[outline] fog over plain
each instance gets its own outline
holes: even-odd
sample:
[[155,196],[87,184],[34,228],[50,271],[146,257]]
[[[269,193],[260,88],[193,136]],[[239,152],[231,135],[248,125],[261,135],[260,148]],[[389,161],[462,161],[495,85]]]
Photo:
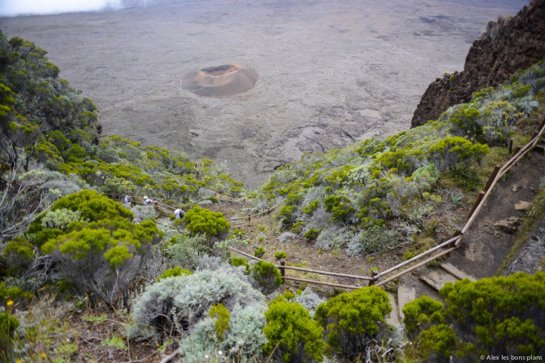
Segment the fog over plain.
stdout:
[[[53,15],[6,17],[0,18],[0,29],[9,36],[20,36],[32,41],[49,52],[49,58],[61,68],[61,75],[94,100],[99,109],[105,134],[118,134],[150,144],[164,146],[183,151],[193,157],[207,156],[221,163],[238,179],[252,186],[263,180],[277,166],[300,157],[303,152],[321,151],[345,145],[365,137],[388,135],[409,127],[412,114],[428,84],[443,73],[461,69],[470,44],[484,31],[489,20],[514,14],[527,2],[520,0],[393,0],[380,2],[372,0],[146,0],[125,0],[120,8],[115,7],[115,1],[86,0],[77,4],[94,3],[94,7],[79,10],[100,9],[108,3],[107,10]],[[195,70],[225,64],[239,64],[253,68],[259,76],[253,89],[230,97],[216,98],[199,96],[182,87],[183,78]],[[0,14],[13,14],[5,11],[12,0],[4,0],[0,6]]]

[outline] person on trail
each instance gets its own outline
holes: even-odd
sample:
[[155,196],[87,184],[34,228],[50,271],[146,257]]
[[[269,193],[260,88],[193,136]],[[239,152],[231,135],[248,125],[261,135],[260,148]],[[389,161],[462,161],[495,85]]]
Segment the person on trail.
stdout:
[[124,204],[126,205],[130,205],[132,201],[130,196],[129,195],[125,195],[123,201]]
[[149,196],[144,196],[144,205],[148,206],[152,204],[153,202],[153,200],[149,198],[147,197]]
[[174,212],[175,217],[176,219],[180,219],[183,218],[184,214],[184,212],[179,206]]

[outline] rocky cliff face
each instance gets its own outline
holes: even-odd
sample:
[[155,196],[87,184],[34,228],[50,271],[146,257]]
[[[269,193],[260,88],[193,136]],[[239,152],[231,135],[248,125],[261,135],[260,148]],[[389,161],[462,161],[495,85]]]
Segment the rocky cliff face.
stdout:
[[473,92],[484,87],[498,85],[507,79],[517,70],[526,68],[540,60],[545,58],[545,0],[533,0],[514,17],[509,19],[501,18],[488,24],[486,32],[477,40],[473,44],[467,56],[463,71],[445,75],[443,78],[439,78],[428,86],[413,116],[411,125],[414,127],[436,118],[450,106],[469,100]]

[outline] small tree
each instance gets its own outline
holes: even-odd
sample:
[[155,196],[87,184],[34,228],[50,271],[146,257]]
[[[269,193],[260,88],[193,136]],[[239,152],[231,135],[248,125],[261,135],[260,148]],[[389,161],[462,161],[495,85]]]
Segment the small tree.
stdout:
[[272,302],[265,314],[266,324],[264,331],[268,341],[264,346],[265,353],[270,354],[273,352],[277,359],[281,359],[285,362],[303,362],[322,361],[325,344],[322,339],[322,329],[310,316],[308,311],[301,304],[280,299]]
[[381,330],[385,325],[385,317],[392,311],[386,292],[378,287],[366,287],[350,292],[341,294],[319,305],[315,314],[315,318],[324,328],[326,342],[331,353],[338,353],[349,358],[353,358],[365,352],[370,346],[371,341]]
[[[117,202],[90,190],[85,190],[60,198],[52,207],[51,211],[41,216],[33,222],[27,233],[46,255],[53,259],[56,267],[50,277],[54,280],[67,280],[73,282],[80,293],[87,293],[104,301],[108,306],[112,306],[125,291],[137,274],[150,254],[151,244],[157,242],[160,237],[158,229],[153,221],[147,220],[137,224],[131,223],[132,213]],[[84,222],[79,218],[85,218]]]
[[219,237],[226,234],[230,228],[230,224],[222,213],[203,208],[196,206],[186,212],[183,219],[187,229],[192,235],[203,234],[209,237]]

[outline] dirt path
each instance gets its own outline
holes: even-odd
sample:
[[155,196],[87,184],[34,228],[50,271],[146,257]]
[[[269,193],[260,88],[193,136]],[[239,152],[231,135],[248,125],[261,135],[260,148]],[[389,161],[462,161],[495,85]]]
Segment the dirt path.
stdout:
[[517,238],[516,234],[494,225],[503,220],[521,218],[525,212],[515,210],[515,204],[521,201],[531,202],[537,193],[541,179],[545,174],[545,157],[542,152],[535,151],[528,155],[505,176],[503,181],[497,185],[476,221],[463,239],[463,248],[455,250],[446,260],[476,278],[480,278],[495,275],[499,267]]
[[516,210],[515,204],[522,202],[532,202],[537,193],[541,179],[545,176],[545,155],[541,152],[535,151],[530,153],[513,168],[494,189],[481,212],[475,222],[464,237],[462,247],[453,252],[433,267],[423,267],[401,278],[397,286],[396,300],[397,315],[391,318],[392,322],[401,321],[403,305],[410,300],[423,295],[438,297],[437,291],[447,282],[453,282],[464,278],[477,279],[498,274],[498,270],[517,238],[515,231],[518,226],[516,222],[512,228],[507,228],[509,220],[513,222],[523,217],[524,211]]

